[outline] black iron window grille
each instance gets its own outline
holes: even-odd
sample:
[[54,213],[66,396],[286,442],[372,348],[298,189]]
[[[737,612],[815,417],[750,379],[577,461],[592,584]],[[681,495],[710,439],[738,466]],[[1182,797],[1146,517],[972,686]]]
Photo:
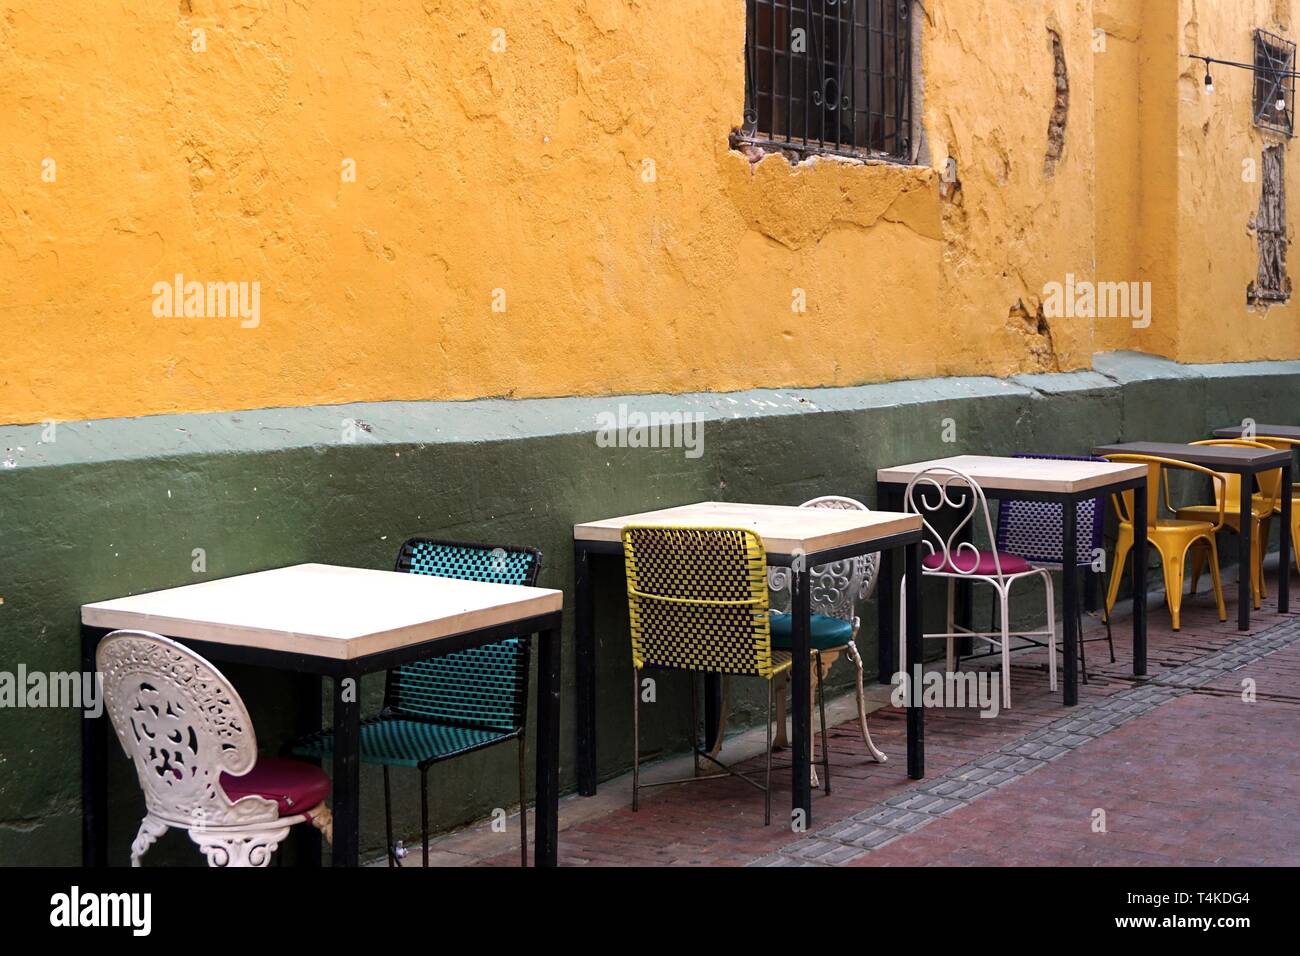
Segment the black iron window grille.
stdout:
[[747,13],[745,117],[738,139],[763,147],[795,151],[801,154],[829,154],[857,158],[882,158],[905,162],[911,158],[911,0],[746,0]]
[[1289,137],[1293,136],[1296,44],[1266,31],[1256,30],[1254,34],[1254,90],[1253,103],[1254,123],[1260,127],[1282,133]]

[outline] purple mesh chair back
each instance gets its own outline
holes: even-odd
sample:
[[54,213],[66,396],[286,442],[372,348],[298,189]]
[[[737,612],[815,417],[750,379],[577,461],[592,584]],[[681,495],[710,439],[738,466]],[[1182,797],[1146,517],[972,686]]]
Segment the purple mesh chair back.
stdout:
[[[996,549],[1016,555],[1038,565],[1063,565],[1061,525],[1063,505],[1057,502],[1011,499],[1003,499],[998,509],[996,536]],[[1076,562],[1078,566],[1090,566],[1094,559],[1094,550],[1102,548],[1104,497],[1080,502],[1077,509],[1077,549]],[[1013,456],[1017,458],[1103,462],[1107,459],[1088,456],[1023,454]]]

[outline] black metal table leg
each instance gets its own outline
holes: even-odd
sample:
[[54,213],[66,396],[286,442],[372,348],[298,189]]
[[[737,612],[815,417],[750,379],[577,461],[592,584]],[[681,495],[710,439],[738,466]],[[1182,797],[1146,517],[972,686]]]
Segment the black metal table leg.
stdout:
[[1063,614],[1062,629],[1063,633],[1064,701],[1065,706],[1075,706],[1078,702],[1078,655],[1080,635],[1078,631],[1078,622],[1079,580],[1077,566],[1077,500],[1067,497],[1062,503],[1062,560]]
[[597,793],[596,730],[596,688],[594,610],[594,601],[589,552],[580,542],[575,542],[574,551],[575,597],[575,694],[576,770],[579,793],[587,797]]
[[1253,478],[1252,474],[1240,474],[1239,479],[1239,509],[1238,561],[1239,567],[1238,598],[1239,603],[1238,616],[1238,630],[1248,630],[1250,626],[1251,611],[1253,603],[1252,585],[1253,581],[1252,543],[1253,521],[1252,514]]
[[[297,687],[298,713],[296,724],[296,737],[301,737],[320,731],[323,725],[322,679],[318,674],[303,673],[294,676]],[[323,836],[314,826],[296,826],[292,834],[294,842],[296,858],[300,866],[321,867]],[[322,762],[320,758],[301,757],[295,758],[320,766]]]
[[[102,867],[107,865],[107,771],[108,721],[106,710],[102,707],[97,718],[82,713],[81,728],[82,768],[82,865],[86,867]],[[97,674],[95,652],[99,642],[105,633],[104,629],[83,624],[81,628],[81,672]],[[102,705],[102,685],[96,689]]]
[[333,713],[334,747],[332,755],[333,790],[333,833],[332,862],[335,867],[354,867],[358,864],[359,846],[359,810],[360,764],[359,758],[360,690],[358,675],[338,675],[333,680]]
[[556,627],[539,633],[538,678],[539,682],[536,748],[535,837],[534,866],[557,866],[559,776],[561,665],[561,631],[557,622]]
[[1289,590],[1292,558],[1291,549],[1292,505],[1292,467],[1290,463],[1282,467],[1280,512],[1281,524],[1279,535],[1278,606],[1279,613],[1289,613]]
[[[895,572],[896,568],[892,549],[885,549],[880,552],[879,576],[875,593],[877,605],[877,635],[878,683],[890,684],[897,668],[894,658],[894,649],[897,643],[897,617]],[[894,486],[887,484],[877,484],[877,505],[879,510],[888,511],[897,510]]]
[[1147,674],[1147,559],[1148,533],[1148,495],[1146,479],[1134,490],[1134,544],[1132,550],[1132,573],[1133,675],[1139,677]]
[[[914,676],[922,662],[922,628],[920,590],[922,581],[921,552],[920,542],[904,546],[904,579],[906,583],[906,668]],[[910,692],[906,710],[908,776],[913,779],[924,778],[924,719],[919,682],[913,681],[909,685]]]
[[811,612],[808,572],[807,567],[791,567],[792,659],[792,822],[801,823],[806,830],[812,823],[810,775],[811,769],[810,734],[811,730],[810,662],[811,648],[810,630]]

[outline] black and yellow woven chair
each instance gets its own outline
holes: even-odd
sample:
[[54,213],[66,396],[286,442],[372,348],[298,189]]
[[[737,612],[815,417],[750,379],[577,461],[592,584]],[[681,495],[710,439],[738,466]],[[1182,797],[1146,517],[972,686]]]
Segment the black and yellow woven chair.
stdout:
[[[527,866],[525,739],[530,647],[526,638],[518,637],[483,647],[467,649],[401,666],[387,673],[383,710],[361,723],[360,748],[362,762],[383,765],[386,830],[389,865],[400,865],[401,855],[393,839],[389,766],[416,767],[421,774],[422,864],[428,866],[428,769],[438,762],[512,740],[518,742],[521,860]],[[535,585],[542,553],[535,548],[442,541],[416,537],[405,542],[400,549],[395,571],[526,586]],[[333,750],[333,732],[321,731],[291,747],[294,754],[327,758]]]
[[[732,776],[738,777],[765,794],[764,825],[770,825],[773,679],[791,668],[791,653],[772,650],[765,553],[761,539],[753,531],[741,528],[709,528],[632,525],[623,530],[633,662],[633,718],[634,740],[633,810],[638,810],[640,788]],[[695,681],[697,672],[757,677],[767,684],[767,746],[764,784],[722,763],[700,746]],[[691,690],[691,745],[694,763],[694,776],[643,785],[640,780],[639,751],[641,672],[648,667],[688,671]],[[701,757],[720,767],[721,773],[701,774]]]

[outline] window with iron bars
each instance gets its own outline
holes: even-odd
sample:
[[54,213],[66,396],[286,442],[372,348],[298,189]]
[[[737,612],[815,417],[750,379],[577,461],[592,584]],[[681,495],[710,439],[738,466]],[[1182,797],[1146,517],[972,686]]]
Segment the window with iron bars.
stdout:
[[1253,105],[1254,121],[1257,126],[1292,136],[1294,121],[1295,64],[1296,44],[1262,29],[1254,32],[1254,86]]
[[830,154],[856,158],[911,160],[911,0],[747,0],[745,123],[737,138],[761,147],[792,150],[800,154]]

